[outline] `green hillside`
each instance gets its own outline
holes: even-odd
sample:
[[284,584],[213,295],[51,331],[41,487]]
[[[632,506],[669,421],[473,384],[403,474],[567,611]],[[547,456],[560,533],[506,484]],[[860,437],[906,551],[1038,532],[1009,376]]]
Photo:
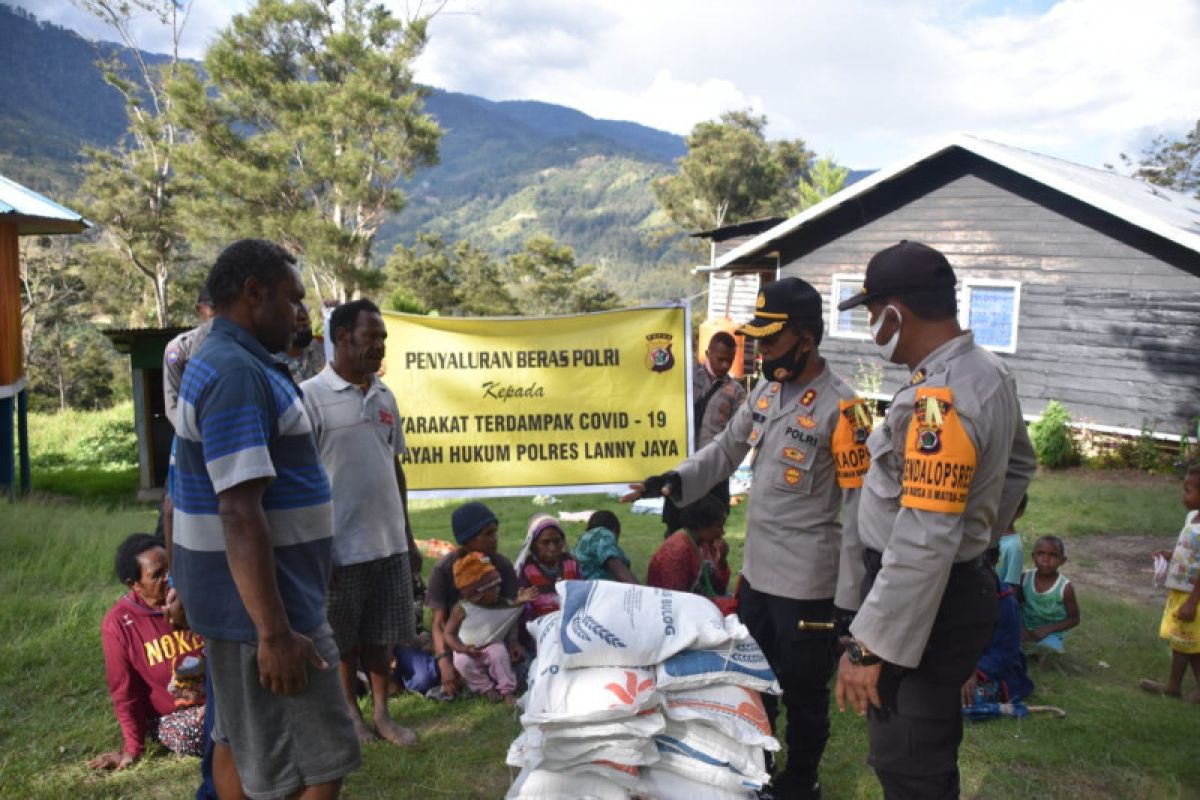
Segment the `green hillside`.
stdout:
[[[683,138],[628,122],[597,120],[570,108],[528,101],[495,102],[472,96],[431,89],[425,107],[444,129],[439,166],[420,172],[405,188],[409,204],[384,229],[377,257],[386,258],[395,243],[412,243],[419,231],[439,232],[449,241],[466,239],[501,258],[520,248],[527,237],[543,233],[573,247],[580,262],[597,264],[612,287],[628,300],[664,299],[694,292],[701,283],[687,272],[698,256],[688,250],[689,241],[659,213],[650,187],[654,178],[670,171],[673,159],[685,153]],[[117,45],[87,41],[71,31],[38,20],[29,13],[0,5],[0,173],[68,202],[79,177],[80,150],[86,145],[109,147],[118,142],[126,123],[120,95],[105,84],[94,61],[100,56],[130,57]]]

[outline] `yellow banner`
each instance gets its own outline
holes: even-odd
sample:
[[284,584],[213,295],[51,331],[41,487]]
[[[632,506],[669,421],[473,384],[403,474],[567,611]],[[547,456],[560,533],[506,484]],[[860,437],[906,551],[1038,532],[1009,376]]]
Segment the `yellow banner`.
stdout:
[[691,428],[689,313],[686,306],[669,306],[546,318],[477,318],[431,317],[384,312],[388,332],[387,353],[380,375],[397,396],[408,452],[403,461],[411,496],[486,496],[611,490],[673,468],[687,455]]

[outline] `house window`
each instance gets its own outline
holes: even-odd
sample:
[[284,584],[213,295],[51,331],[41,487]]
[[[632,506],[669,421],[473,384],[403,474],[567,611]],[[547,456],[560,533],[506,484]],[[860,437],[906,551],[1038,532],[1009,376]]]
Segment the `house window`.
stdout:
[[1020,283],[1011,281],[983,280],[964,279],[959,313],[961,325],[973,331],[976,343],[993,351],[1008,353],[1016,353],[1018,331]]
[[829,318],[832,322],[829,333],[835,338],[869,339],[869,312],[864,304],[846,311],[839,311],[837,307],[839,303],[860,292],[864,281],[864,275],[836,274],[832,276],[831,307]]

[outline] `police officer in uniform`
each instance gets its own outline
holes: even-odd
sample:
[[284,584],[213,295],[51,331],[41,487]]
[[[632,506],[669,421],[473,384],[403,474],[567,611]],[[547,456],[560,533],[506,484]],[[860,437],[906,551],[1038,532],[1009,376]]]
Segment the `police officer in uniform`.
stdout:
[[206,286],[202,286],[198,294],[195,309],[200,321],[200,325],[177,336],[170,341],[164,351],[163,378],[165,413],[173,428],[176,426],[176,413],[183,374],[192,352],[197,350],[209,333],[215,313],[212,299]]
[[[872,422],[863,402],[825,363],[817,351],[823,332],[821,296],[811,285],[797,278],[786,278],[767,285],[758,294],[756,316],[741,331],[757,340],[764,376],[721,433],[669,473],[633,485],[625,500],[661,493],[681,507],[697,501],[719,481],[727,480],[751,450],[757,448],[746,528],[744,563],[738,593],[738,613],[763,651],[781,683],[787,714],[787,767],[773,778],[769,794],[779,798],[819,798],[818,767],[829,733],[829,681],[836,665],[835,606],[847,614],[859,606],[863,563],[854,531],[858,493],[867,468],[866,440]],[[774,724],[777,709],[774,697],[765,697],[768,712]]]
[[910,367],[912,380],[896,394],[885,420],[868,438],[871,461],[858,508],[858,529],[866,570],[863,602],[850,629],[853,637],[840,662],[836,691],[838,705],[868,714],[869,758],[888,800],[958,798],[957,750],[963,734],[959,692],[990,640],[996,613],[996,577],[983,561],[984,553],[1009,525],[1037,463],[1023,420],[1014,380],[1000,358],[976,345],[972,333],[961,329],[956,318],[955,273],[943,254],[921,243],[903,241],[876,254],[869,262],[862,291],[838,305],[840,311],[865,304],[870,312],[872,338],[886,360]]

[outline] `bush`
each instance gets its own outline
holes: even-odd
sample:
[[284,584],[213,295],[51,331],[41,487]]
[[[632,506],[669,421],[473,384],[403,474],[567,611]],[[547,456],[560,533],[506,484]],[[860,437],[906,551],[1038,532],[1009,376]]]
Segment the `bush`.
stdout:
[[99,425],[94,433],[81,439],[75,448],[76,463],[99,468],[137,466],[138,460],[136,431],[132,420],[106,420]]
[[1054,469],[1075,465],[1079,462],[1079,454],[1069,425],[1071,418],[1066,408],[1052,399],[1047,405],[1040,419],[1030,425],[1030,435],[1038,458],[1038,462],[1049,468]]

